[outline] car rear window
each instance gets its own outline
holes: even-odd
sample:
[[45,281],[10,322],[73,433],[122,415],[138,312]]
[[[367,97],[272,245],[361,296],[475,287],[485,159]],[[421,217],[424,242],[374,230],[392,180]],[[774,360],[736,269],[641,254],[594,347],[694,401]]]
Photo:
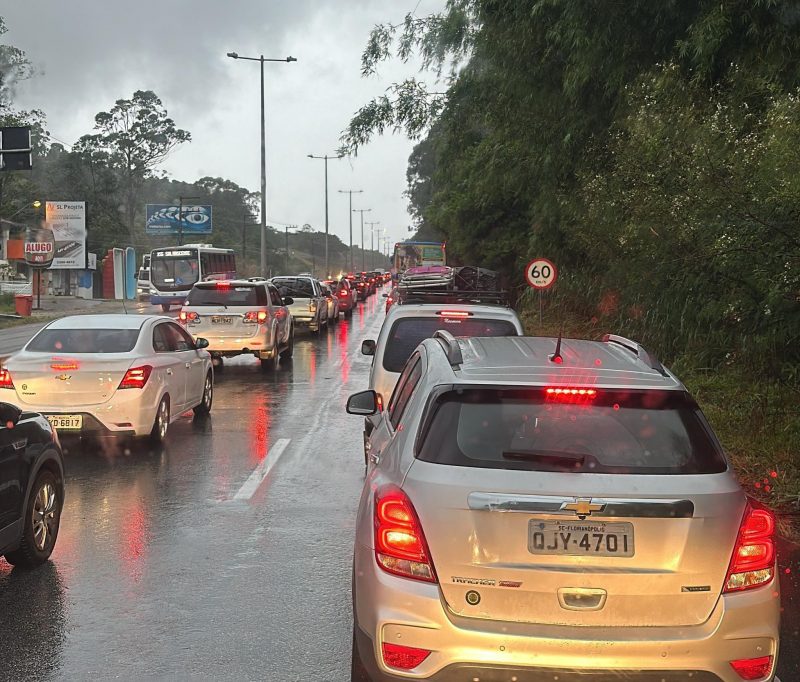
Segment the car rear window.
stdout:
[[449,391],[435,399],[425,419],[417,456],[420,460],[447,465],[512,470],[620,474],[710,474],[726,471],[727,463],[699,409],[685,393],[666,391],[598,391],[595,397],[568,398],[571,402],[550,398],[543,389],[501,389],[469,388]]
[[26,350],[36,352],[51,352],[77,354],[82,353],[123,353],[131,351],[137,342],[140,330],[136,329],[44,329],[27,344]]
[[436,315],[436,317],[409,317],[400,319],[395,322],[388,336],[383,358],[383,366],[386,371],[400,372],[416,347],[424,340],[432,337],[437,330],[444,329],[451,332],[454,336],[473,337],[515,336],[518,332],[513,324],[506,320],[488,319],[472,317],[462,318],[448,318]]
[[217,286],[197,286],[191,290],[186,303],[191,306],[266,306],[268,303],[265,287],[256,285],[232,285],[223,287]]
[[314,294],[313,287],[310,279],[303,278],[274,278],[272,281],[284,297],[299,298],[313,298]]

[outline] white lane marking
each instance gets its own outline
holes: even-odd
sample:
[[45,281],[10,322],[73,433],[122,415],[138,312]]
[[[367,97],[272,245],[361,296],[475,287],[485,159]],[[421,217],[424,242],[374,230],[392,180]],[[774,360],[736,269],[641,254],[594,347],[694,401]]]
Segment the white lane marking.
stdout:
[[266,478],[276,463],[291,441],[291,439],[283,438],[277,440],[269,450],[264,460],[258,465],[233,498],[234,501],[246,501],[250,499]]

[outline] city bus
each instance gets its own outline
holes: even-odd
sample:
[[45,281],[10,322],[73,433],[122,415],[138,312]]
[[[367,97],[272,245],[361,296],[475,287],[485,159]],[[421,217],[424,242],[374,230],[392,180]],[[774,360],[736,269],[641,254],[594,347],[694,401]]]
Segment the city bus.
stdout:
[[167,313],[173,305],[182,305],[193,285],[212,276],[222,276],[226,278],[235,278],[236,274],[235,254],[233,249],[216,248],[209,244],[187,244],[180,246],[176,246],[154,249],[150,256],[150,304],[161,305],[163,311]]
[[445,243],[428,241],[403,241],[395,244],[392,266],[392,278],[396,281],[408,268],[422,266],[446,266],[446,254]]

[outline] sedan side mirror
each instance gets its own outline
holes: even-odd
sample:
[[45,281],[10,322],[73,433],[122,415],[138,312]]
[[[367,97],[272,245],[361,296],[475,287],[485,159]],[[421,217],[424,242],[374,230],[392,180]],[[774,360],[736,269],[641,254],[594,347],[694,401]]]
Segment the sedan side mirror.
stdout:
[[361,354],[369,356],[374,356],[376,349],[376,341],[369,339],[362,341],[361,349]]
[[22,410],[16,406],[9,403],[0,402],[0,427],[11,427],[16,426],[22,413]]
[[348,399],[346,407],[347,413],[357,415],[368,416],[373,415],[379,411],[379,404],[377,394],[374,390],[367,390],[351,395]]
[[196,348],[199,349],[203,349],[208,347],[209,346],[209,342],[206,338],[198,337],[195,342]]
[[294,303],[294,299],[290,297],[287,296],[283,298],[283,305],[288,306],[293,305]]

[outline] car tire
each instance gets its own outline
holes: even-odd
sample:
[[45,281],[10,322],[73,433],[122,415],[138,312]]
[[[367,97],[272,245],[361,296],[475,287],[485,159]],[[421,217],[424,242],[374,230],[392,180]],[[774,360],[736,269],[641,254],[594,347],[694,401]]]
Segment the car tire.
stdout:
[[261,369],[265,372],[274,370],[276,365],[274,356],[269,358],[260,358]]
[[170,411],[170,404],[169,397],[165,395],[160,402],[155,415],[154,422],[149,438],[154,445],[159,445],[163,443],[166,437],[169,425]]
[[281,360],[291,360],[293,356],[294,340],[294,327],[292,327],[290,331],[289,339],[286,346],[282,352],[281,350],[280,356]]
[[353,309],[352,307],[345,311],[345,317],[348,318],[352,318],[353,314]]
[[351,661],[351,682],[370,682],[370,678],[365,666],[360,656],[356,639],[355,624],[353,626],[352,648]]
[[42,470],[37,476],[26,504],[23,520],[23,530],[21,542],[17,549],[6,554],[5,558],[10,564],[25,568],[33,568],[45,562],[50,557],[57,539],[63,502],[59,484],[54,474],[48,470]]
[[213,376],[211,372],[208,372],[204,382],[204,390],[200,404],[193,408],[194,415],[199,416],[205,416],[210,413],[213,402]]
[[171,305],[169,304],[161,304],[161,308],[164,313],[169,312],[171,308]]

